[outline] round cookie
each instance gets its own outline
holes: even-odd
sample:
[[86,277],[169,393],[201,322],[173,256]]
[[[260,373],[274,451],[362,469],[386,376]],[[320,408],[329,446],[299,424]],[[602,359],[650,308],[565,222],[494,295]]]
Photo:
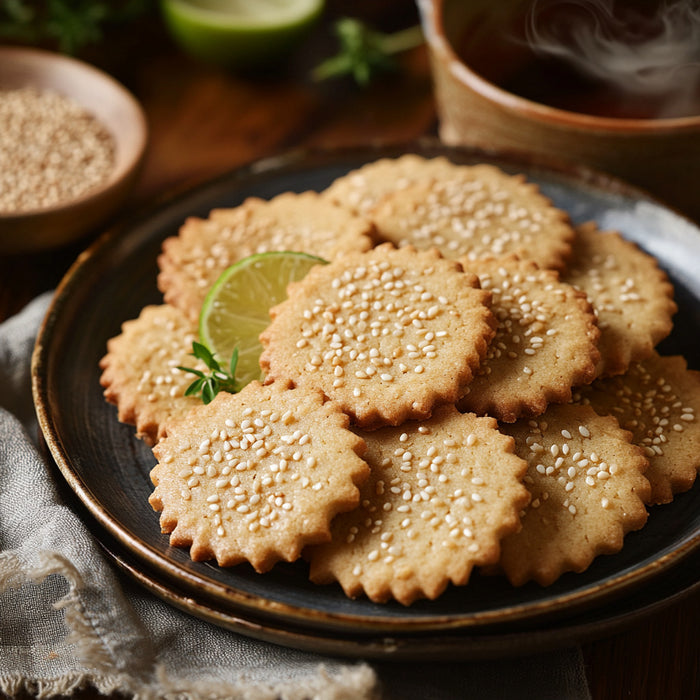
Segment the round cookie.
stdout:
[[590,406],[552,405],[542,417],[500,426],[502,431],[515,437],[515,453],[528,462],[528,472],[524,481],[533,498],[521,516],[522,530],[503,539],[499,565],[513,585],[521,585],[532,579],[545,586],[554,582],[565,571],[584,571],[598,555],[620,551],[626,532],[642,528],[648,518],[644,504],[649,496],[649,484],[643,475],[648,463],[641,449],[631,443],[629,432],[622,430],[613,417],[597,415]]
[[138,318],[124,322],[120,335],[110,338],[107,344],[107,353],[99,362],[102,373],[100,379],[106,399],[117,406],[119,420],[136,426],[136,435],[151,446],[163,435],[165,422],[183,415],[200,402],[199,398],[184,395],[192,380],[192,375],[181,370],[178,366],[189,366],[203,371],[207,369],[202,362],[192,357],[192,342],[197,340],[197,332],[194,324],[178,309],[169,305],[152,305],[144,307]]
[[252,254],[273,251],[292,251],[305,252],[330,260],[345,252],[369,250],[373,243],[374,228],[372,224],[313,192],[309,191],[299,194],[287,192],[268,200],[249,198],[236,208],[213,210],[207,219],[191,217],[186,220],[178,234],[165,240],[158,261],[159,268],[158,285],[164,296],[165,301],[179,307],[193,320],[197,320],[205,295],[221,273],[230,265]]
[[570,254],[574,233],[567,214],[553,205],[549,199],[542,195],[537,186],[521,176],[511,176],[493,166],[482,164],[471,166],[456,166],[449,175],[413,183],[400,190],[388,193],[368,214],[376,225],[379,237],[398,246],[411,245],[421,249],[437,247],[445,257],[474,259],[515,254],[521,258],[535,260],[541,267],[561,269]]
[[654,351],[650,357],[640,363],[633,363],[624,375],[598,379],[592,385],[580,388],[576,393],[575,400],[592,406],[598,413],[614,416],[623,428],[632,432],[632,441],[644,449],[650,464],[646,475],[652,487],[647,504],[657,504],[671,502],[675,494],[690,489],[695,482],[700,465],[700,372],[688,369],[686,361],[682,356],[661,356]]
[[268,381],[287,380],[296,385],[319,388],[326,396],[338,402],[360,427],[371,428],[427,417],[437,403],[455,403],[487,350],[487,343],[493,337],[495,321],[487,306],[491,293],[479,289],[477,276],[464,273],[457,262],[443,259],[437,251],[417,251],[409,247],[398,250],[387,243],[367,253],[348,254],[327,265],[314,267],[304,279],[288,286],[288,298],[270,311],[272,322],[259,338],[264,349],[259,361]]
[[672,332],[672,318],[678,307],[673,300],[673,287],[655,259],[616,232],[600,232],[593,221],[577,227],[572,257],[561,279],[585,292],[595,311],[601,333],[598,346],[601,354],[597,375],[612,375],[624,373],[631,363],[648,358],[656,344]]
[[324,402],[321,392],[261,385],[254,381],[237,394],[220,393],[210,404],[197,406],[185,418],[168,425],[167,434],[153,449],[158,463],[150,473],[155,489],[148,502],[160,513],[161,528],[173,546],[190,547],[190,555],[195,562],[214,558],[223,567],[247,561],[259,572],[269,570],[277,560],[295,561],[304,546],[330,539],[329,522],[338,513],[355,507],[359,500],[358,484],[369,476],[367,464],[358,456],[365,449],[362,440],[347,429],[348,419],[333,402]]
[[371,468],[370,479],[361,487],[361,507],[337,517],[332,524],[332,541],[309,549],[303,555],[310,560],[310,577],[316,584],[338,581],[348,596],[355,597],[364,592],[373,602],[384,602],[393,598],[406,606],[422,596],[432,599],[441,594],[449,582],[459,585],[466,584],[474,566],[497,562],[501,538],[519,528],[519,513],[530,498],[521,482],[527,464],[513,454],[513,441],[499,432],[494,419],[459,413],[454,406],[440,406],[429,420],[360,433],[367,445],[365,457]]
[[448,177],[458,167],[442,156],[429,158],[410,153],[394,158],[380,158],[337,178],[321,195],[363,216],[368,216],[372,210],[385,194],[395,191],[399,191],[416,182],[434,177]]
[[588,383],[594,379],[599,356],[596,345],[599,333],[592,308],[583,293],[560,281],[555,271],[540,269],[533,261],[521,261],[512,256],[506,258],[476,261],[460,260],[466,270],[478,275],[482,288],[493,293],[491,308],[498,321],[496,335],[489,347],[486,357],[459,403],[459,409],[494,416],[502,421],[512,422],[522,416],[535,416],[541,414],[549,403],[564,403],[570,400],[573,386]]

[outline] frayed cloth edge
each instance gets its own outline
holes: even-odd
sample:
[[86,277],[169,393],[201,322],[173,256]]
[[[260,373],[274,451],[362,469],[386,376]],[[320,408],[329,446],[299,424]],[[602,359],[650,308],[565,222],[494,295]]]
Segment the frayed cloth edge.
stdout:
[[59,696],[69,696],[78,691],[91,688],[106,696],[116,693],[130,697],[134,700],[379,700],[379,690],[374,671],[366,664],[362,664],[345,668],[335,675],[329,674],[322,665],[317,666],[316,672],[292,683],[267,684],[243,681],[235,684],[216,680],[180,681],[168,679],[162,670],[152,683],[145,683],[126,677],[122,674],[102,676],[89,672],[66,674],[54,679],[27,679],[16,676],[0,676],[0,692],[12,698],[23,692],[30,694],[38,699]]
[[78,594],[83,585],[83,579],[75,567],[60,554],[45,551],[40,553],[41,564],[30,567],[12,552],[0,553],[0,593],[6,590],[19,588],[26,582],[41,584],[51,573],[63,576],[69,584],[68,593],[54,604],[55,609],[63,609],[68,633],[66,641],[74,646],[78,663],[90,667],[89,671],[69,673],[53,679],[26,679],[13,674],[0,676],[0,691],[11,697],[23,691],[34,694],[38,698],[46,698],[58,695],[69,695],[84,688],[93,687],[99,692],[106,695],[117,692],[131,696],[135,700],[374,700],[379,697],[376,674],[366,662],[349,665],[332,675],[320,662],[315,672],[292,681],[271,684],[243,680],[231,682],[201,679],[196,681],[171,678],[162,664],[153,670],[153,679],[149,682],[119,673],[115,674],[111,657],[86,615]]
[[53,551],[43,551],[38,553],[40,564],[30,567],[23,565],[19,557],[11,553],[0,554],[1,573],[0,580],[0,592],[9,588],[18,588],[27,580],[39,585],[51,574],[61,575],[68,583],[69,589],[65,596],[54,603],[54,608],[64,610],[65,622],[68,631],[66,642],[75,646],[77,660],[105,674],[113,672],[114,665],[110,654],[85,613],[79,594],[84,584],[80,572],[63,556]]

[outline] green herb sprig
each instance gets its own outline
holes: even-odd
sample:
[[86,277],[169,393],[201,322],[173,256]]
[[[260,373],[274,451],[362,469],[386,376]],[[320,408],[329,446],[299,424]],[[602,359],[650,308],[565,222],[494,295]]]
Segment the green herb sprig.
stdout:
[[420,24],[394,33],[381,33],[360,20],[348,17],[336,21],[334,29],[340,45],[339,52],[334,56],[325,60],[312,71],[312,78],[317,81],[349,75],[362,87],[366,87],[377,74],[395,69],[397,65],[395,55],[424,43],[424,38]]
[[194,340],[192,344],[193,350],[190,354],[204,363],[209,370],[209,374],[197,369],[181,366],[177,369],[196,375],[197,379],[190,384],[185,392],[185,396],[200,396],[204,404],[210,403],[221,390],[231,393],[236,393],[243,388],[243,384],[234,378],[238,361],[238,348],[234,349],[228,369],[223,368],[206,346]]
[[157,7],[155,0],[39,0],[3,0],[0,4],[0,39],[17,40],[34,44],[41,44],[45,42],[55,43],[59,51],[69,54],[75,54],[85,46],[98,43],[111,26],[129,22]]

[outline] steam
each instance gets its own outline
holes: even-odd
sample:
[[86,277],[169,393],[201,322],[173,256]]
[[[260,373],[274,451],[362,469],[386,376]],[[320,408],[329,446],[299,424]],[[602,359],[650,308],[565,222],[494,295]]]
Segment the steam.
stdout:
[[638,8],[649,3],[617,3],[613,0],[534,0],[529,10],[526,25],[526,40],[536,54],[565,61],[582,74],[602,81],[623,93],[637,96],[666,97],[668,112],[685,112],[700,93],[700,0],[661,0],[653,13],[644,15]]

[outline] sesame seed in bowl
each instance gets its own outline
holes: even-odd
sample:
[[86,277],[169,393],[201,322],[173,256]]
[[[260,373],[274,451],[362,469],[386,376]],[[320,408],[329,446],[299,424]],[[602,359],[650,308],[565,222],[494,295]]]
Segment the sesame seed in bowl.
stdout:
[[57,53],[27,48],[0,47],[0,253],[18,253],[58,247],[81,237],[105,222],[114,214],[133,186],[146,149],[147,135],[146,119],[136,99],[112,77],[88,64]]

